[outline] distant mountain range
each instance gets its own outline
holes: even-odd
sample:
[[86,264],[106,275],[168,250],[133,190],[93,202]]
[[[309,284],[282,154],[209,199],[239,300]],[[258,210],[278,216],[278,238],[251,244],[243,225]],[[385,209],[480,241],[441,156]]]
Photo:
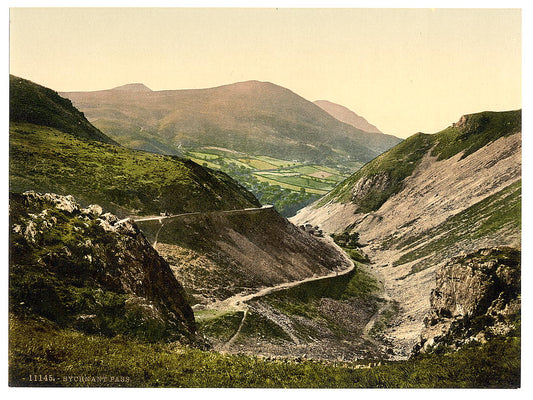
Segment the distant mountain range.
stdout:
[[60,94],[71,100],[77,108],[83,111],[94,125],[118,142],[128,147],[167,154],[179,154],[181,147],[217,146],[250,154],[273,156],[284,159],[317,162],[329,160],[334,163],[346,161],[367,162],[402,140],[376,132],[369,132],[340,121],[327,111],[287,89],[268,82],[248,81],[208,89],[152,91],[143,84],[135,83],[108,90],[89,92],[65,92]]
[[371,124],[364,118],[347,108],[341,105],[325,100],[318,100],[313,102],[338,120],[365,132],[366,143],[366,146],[381,153],[396,145],[401,140],[394,136],[384,134],[375,126]]

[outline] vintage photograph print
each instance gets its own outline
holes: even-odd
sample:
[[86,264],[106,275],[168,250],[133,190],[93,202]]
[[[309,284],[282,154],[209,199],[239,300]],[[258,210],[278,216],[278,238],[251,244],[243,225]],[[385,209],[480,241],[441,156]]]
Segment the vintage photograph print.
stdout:
[[75,8],[10,8],[9,148],[9,385],[15,387],[364,388],[519,388],[521,384],[521,114],[522,13],[520,9],[210,8]]

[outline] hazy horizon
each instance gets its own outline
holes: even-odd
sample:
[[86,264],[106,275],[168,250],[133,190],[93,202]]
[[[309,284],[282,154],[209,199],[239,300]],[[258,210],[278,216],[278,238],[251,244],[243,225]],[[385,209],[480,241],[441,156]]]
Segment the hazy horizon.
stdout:
[[10,18],[10,73],[59,91],[87,91],[107,89],[131,83],[142,83],[153,90],[201,89],[251,80],[266,81],[285,87],[310,101],[326,100],[345,106],[378,127],[384,133],[405,137],[420,131],[430,133],[441,130],[465,114],[483,111],[501,111],[521,108],[521,10],[511,9],[240,9],[60,8],[12,8]]

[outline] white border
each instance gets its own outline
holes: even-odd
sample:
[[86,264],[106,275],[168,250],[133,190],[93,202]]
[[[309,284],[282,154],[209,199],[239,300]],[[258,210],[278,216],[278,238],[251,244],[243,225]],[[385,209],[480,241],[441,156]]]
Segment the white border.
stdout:
[[[517,390],[480,390],[394,389],[387,390],[367,389],[357,390],[351,389],[341,390],[321,389],[317,390],[239,389],[112,389],[96,388],[92,389],[64,388],[59,389],[15,388],[7,388],[7,323],[1,332],[3,361],[0,372],[5,395],[20,398],[35,396],[58,399],[93,399],[97,397],[125,396],[142,399],[155,393],[158,397],[174,399],[203,396],[233,399],[239,398],[248,399],[252,396],[257,399],[269,399],[273,396],[285,398],[297,396],[317,398],[332,395],[339,398],[356,399],[360,396],[375,398],[438,399],[451,397],[458,398],[475,397],[481,396],[486,399],[507,397],[518,398],[530,398],[533,385],[531,381],[531,346],[528,341],[528,333],[531,332],[529,320],[531,305],[529,293],[531,278],[529,262],[532,258],[527,245],[532,242],[531,231],[532,211],[529,211],[531,162],[528,157],[532,150],[531,144],[529,96],[532,82],[528,73],[533,70],[531,62],[531,7],[528,1],[496,1],[492,0],[480,1],[437,1],[429,2],[409,0],[405,1],[380,0],[370,1],[319,1],[315,0],[259,1],[200,0],[196,1],[128,1],[124,0],[102,1],[22,1],[9,1],[2,9],[3,21],[9,21],[9,7],[16,7],[172,7],[211,7],[318,8],[426,8],[430,7],[453,8],[521,8],[523,17],[522,32],[523,63],[522,82],[523,131],[523,190],[524,196],[522,241],[527,244],[523,247],[524,261],[522,290],[524,315],[523,320],[522,365],[522,388]],[[1,81],[4,106],[2,116],[2,125],[5,129],[2,138],[4,157],[1,157],[4,194],[0,201],[2,229],[1,253],[3,265],[7,266],[7,212],[8,208],[7,191],[8,161],[8,98],[9,88],[7,76],[9,71],[9,23],[2,31],[5,35],[3,43],[5,60],[3,65],[6,70]],[[3,268],[3,274],[2,319],[7,322],[7,268]]]

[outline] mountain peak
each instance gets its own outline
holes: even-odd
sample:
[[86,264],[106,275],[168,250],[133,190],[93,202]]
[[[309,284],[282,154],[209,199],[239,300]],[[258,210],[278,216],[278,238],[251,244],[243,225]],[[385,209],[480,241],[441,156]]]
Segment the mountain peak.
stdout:
[[145,85],[141,83],[129,83],[131,84],[127,84],[120,86],[116,87],[110,90],[117,91],[138,92],[151,92],[152,90]]
[[313,103],[318,106],[331,115],[337,119],[343,122],[353,126],[358,129],[371,133],[382,133],[376,126],[371,124],[364,118],[358,115],[354,112],[346,107],[326,100],[318,100]]
[[284,90],[289,90],[270,82],[265,81],[253,80],[247,80],[249,81],[244,81],[223,85],[218,87],[218,90],[222,88],[227,89],[246,92],[250,92],[267,90],[271,90],[276,88]]
[[248,80],[246,81],[242,81],[229,84],[231,86],[242,86],[247,87],[266,86],[277,86],[270,82],[265,81],[253,80]]
[[[175,90],[161,90],[145,92],[107,90],[98,92],[71,92],[66,94],[74,103],[106,131],[113,124],[113,136],[120,130],[125,133],[120,135],[122,140],[127,135],[132,138],[132,117],[143,123],[142,129],[151,131],[155,140],[166,148],[165,152],[172,151],[176,143],[191,147],[202,143],[246,153],[259,152],[264,155],[290,160],[296,159],[313,162],[324,159],[325,153],[344,162],[348,153],[358,162],[367,162],[396,144],[401,139],[368,133],[345,124],[291,90],[267,81],[247,80],[210,88]],[[135,138],[144,144],[133,144],[143,149],[154,149],[153,144],[143,133]]]

